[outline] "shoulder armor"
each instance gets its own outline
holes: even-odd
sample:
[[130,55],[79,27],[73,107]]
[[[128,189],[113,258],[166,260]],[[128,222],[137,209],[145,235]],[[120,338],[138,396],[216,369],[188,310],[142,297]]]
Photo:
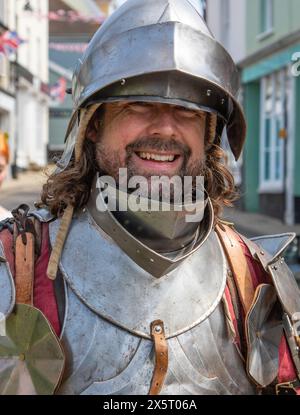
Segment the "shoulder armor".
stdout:
[[266,272],[268,272],[271,277],[278,296],[285,311],[291,318],[300,313],[300,291],[292,272],[281,255],[284,251],[295,238],[295,233],[288,233],[286,234],[265,236],[249,240],[243,236],[241,236],[248,247],[253,257],[260,262]]
[[0,312],[2,316],[8,316],[12,311],[15,304],[15,287],[13,279],[8,262],[5,258],[3,245],[0,240]]
[[281,255],[294,239],[296,235],[295,233],[287,233],[278,235],[264,236],[258,238],[254,238],[250,241],[242,237],[250,250],[254,258],[258,260],[271,277],[275,289],[283,309],[283,326],[289,346],[292,357],[297,373],[298,378],[300,379],[300,361],[299,357],[300,337],[300,291],[292,272]]
[[273,262],[279,257],[280,257],[287,247],[292,243],[296,236],[296,233],[287,233],[281,234],[264,236],[256,237],[250,239],[254,242],[263,250],[261,251],[266,251],[269,255],[269,263]]
[[30,212],[30,216],[32,216],[36,218],[41,222],[44,223],[48,223],[55,219],[55,216],[51,214],[49,210],[45,208],[40,208],[42,209],[38,209],[32,212]]

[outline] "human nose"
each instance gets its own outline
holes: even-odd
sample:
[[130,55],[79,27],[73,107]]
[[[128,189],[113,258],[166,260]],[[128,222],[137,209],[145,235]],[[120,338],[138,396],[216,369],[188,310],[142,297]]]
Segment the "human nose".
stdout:
[[151,137],[151,135],[159,135],[163,137],[170,138],[175,138],[179,136],[178,124],[174,114],[171,108],[169,109],[158,109],[155,113],[148,128],[148,133]]

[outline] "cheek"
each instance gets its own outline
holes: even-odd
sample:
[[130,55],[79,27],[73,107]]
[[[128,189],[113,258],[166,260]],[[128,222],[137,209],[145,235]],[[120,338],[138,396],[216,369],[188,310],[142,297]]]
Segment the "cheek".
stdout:
[[103,139],[102,141],[106,148],[112,151],[118,151],[121,156],[126,154],[126,147],[130,144],[134,142],[137,138],[141,137],[144,127],[138,124],[133,120],[128,117],[128,118],[121,120],[119,119],[116,123],[111,123],[108,127],[104,132]]
[[199,128],[195,127],[197,128],[191,128],[186,130],[185,134],[187,138],[187,143],[190,148],[192,152],[192,157],[195,158],[203,157],[204,156],[205,148],[205,129]]

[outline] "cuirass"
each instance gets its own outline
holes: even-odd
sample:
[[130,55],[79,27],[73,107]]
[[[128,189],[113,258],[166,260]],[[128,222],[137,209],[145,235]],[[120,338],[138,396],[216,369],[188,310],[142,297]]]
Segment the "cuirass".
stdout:
[[[150,323],[158,318],[164,321],[169,353],[168,373],[161,394],[255,394],[255,387],[248,379],[244,362],[229,333],[225,318],[222,299],[226,285],[227,263],[216,235],[213,231],[201,248],[169,274],[159,279],[155,278],[136,265],[111,239],[98,228],[86,211],[74,217],[62,256],[60,269],[64,284],[65,300],[65,312],[61,338],[66,355],[66,370],[57,394],[148,394],[155,365],[154,349],[150,334]],[[50,224],[50,240],[54,241],[59,225],[59,219]]]

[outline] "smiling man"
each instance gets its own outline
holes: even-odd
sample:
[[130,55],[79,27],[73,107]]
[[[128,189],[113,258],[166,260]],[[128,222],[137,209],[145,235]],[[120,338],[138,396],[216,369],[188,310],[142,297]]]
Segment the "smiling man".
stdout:
[[[0,311],[6,318],[6,335],[0,338],[0,393],[27,394],[180,394],[298,394],[300,363],[299,359],[300,295],[294,278],[281,255],[294,238],[294,234],[266,236],[251,241],[236,232],[233,225],[221,220],[222,208],[231,205],[236,198],[234,180],[225,163],[225,154],[221,147],[221,135],[226,134],[235,159],[240,158],[245,138],[245,119],[236,98],[238,91],[238,72],[230,56],[215,40],[195,7],[187,0],[128,0],[96,33],[75,72],[73,86],[74,112],[67,131],[65,152],[43,189],[40,208],[30,214],[25,205],[13,211],[14,219],[2,222],[0,236]],[[165,189],[161,184],[155,200],[152,181],[154,177],[173,184],[171,203],[165,205]],[[138,202],[150,202],[151,208],[135,210],[129,202],[138,192]],[[191,178],[189,198],[185,198],[187,178]],[[204,184],[199,195],[197,182]],[[139,183],[134,192],[131,183]]]

